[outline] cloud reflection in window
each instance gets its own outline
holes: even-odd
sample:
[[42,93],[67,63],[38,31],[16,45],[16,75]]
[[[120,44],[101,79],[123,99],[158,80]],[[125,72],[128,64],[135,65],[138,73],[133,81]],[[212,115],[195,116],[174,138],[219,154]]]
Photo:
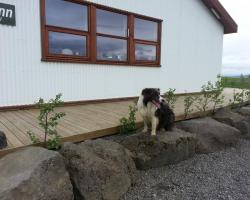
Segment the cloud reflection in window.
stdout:
[[120,14],[103,10],[99,9],[97,9],[96,12],[97,30],[98,33],[102,33],[112,35],[127,37],[127,16],[125,15]]
[[158,23],[156,22],[145,20],[137,18],[135,18],[135,38],[138,39],[150,41],[157,41],[158,35],[157,37],[158,29]]
[[52,54],[72,55],[77,56],[86,56],[86,37],[77,35],[63,33],[55,32],[49,32],[49,53]]
[[86,6],[79,4],[69,2],[60,0],[46,0],[46,24],[49,25],[67,28],[75,29],[85,31],[89,30],[88,29],[88,11],[87,6]]
[[121,61],[127,61],[127,40],[118,39],[105,37],[98,36],[97,39],[97,59],[100,60]]
[[137,61],[156,61],[156,46],[152,45],[136,44],[135,47],[135,56]]

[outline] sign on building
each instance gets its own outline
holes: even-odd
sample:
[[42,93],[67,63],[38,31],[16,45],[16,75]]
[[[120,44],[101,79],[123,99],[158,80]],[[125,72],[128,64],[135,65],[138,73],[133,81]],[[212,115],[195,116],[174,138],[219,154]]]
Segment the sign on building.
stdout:
[[14,26],[16,25],[15,12],[15,6],[13,5],[6,4],[0,3],[0,24]]

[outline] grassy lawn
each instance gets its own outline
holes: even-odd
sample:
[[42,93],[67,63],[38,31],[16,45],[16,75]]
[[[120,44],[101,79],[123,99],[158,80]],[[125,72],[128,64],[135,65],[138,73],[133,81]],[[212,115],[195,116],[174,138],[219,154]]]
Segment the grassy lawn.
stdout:
[[249,89],[250,89],[250,76],[243,76],[239,77],[222,77],[222,82],[224,87],[234,88]]

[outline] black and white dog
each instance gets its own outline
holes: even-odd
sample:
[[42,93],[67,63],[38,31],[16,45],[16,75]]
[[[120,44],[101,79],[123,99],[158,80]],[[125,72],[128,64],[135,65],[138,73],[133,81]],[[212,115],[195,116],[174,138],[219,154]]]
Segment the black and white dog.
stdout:
[[175,116],[173,111],[172,111],[168,105],[160,95],[160,89],[152,88],[146,88],[144,89],[143,89],[137,104],[138,110],[142,117],[144,122],[144,128],[143,132],[147,132],[149,124],[153,125],[152,126],[151,136],[152,134],[152,136],[156,135],[156,131],[164,128],[166,130],[171,130],[173,126],[175,120]]

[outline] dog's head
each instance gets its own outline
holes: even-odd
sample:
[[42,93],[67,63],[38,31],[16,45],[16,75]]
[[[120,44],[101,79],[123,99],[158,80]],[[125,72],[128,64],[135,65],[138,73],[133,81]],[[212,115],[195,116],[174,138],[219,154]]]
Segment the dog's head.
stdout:
[[143,102],[146,107],[147,105],[147,103],[150,102],[154,101],[156,102],[160,102],[160,89],[158,88],[146,88],[142,90],[142,94],[144,98],[143,97]]

